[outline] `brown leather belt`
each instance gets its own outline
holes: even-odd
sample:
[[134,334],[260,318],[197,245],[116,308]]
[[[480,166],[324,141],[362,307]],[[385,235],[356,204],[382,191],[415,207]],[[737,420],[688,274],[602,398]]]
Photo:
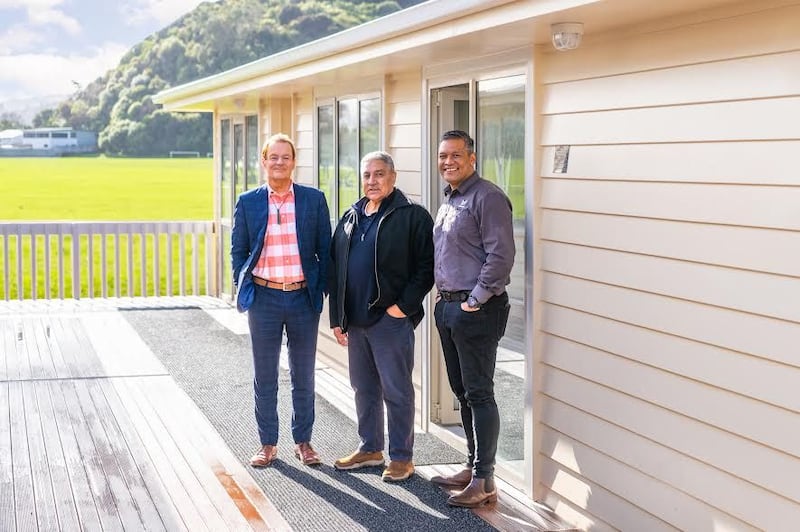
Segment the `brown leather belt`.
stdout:
[[258,285],[264,287],[286,291],[293,291],[301,289],[307,287],[307,282],[303,281],[291,283],[282,283],[270,281],[259,277],[253,276],[253,282]]

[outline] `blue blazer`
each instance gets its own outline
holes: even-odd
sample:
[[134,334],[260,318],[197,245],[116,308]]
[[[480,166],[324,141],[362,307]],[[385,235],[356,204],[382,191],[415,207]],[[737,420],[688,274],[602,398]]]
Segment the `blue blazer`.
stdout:
[[[331,226],[327,202],[322,192],[314,188],[294,183],[296,231],[302,268],[307,282],[311,305],[319,314],[322,310],[323,297],[327,292],[327,277],[331,236]],[[268,191],[265,184],[240,195],[235,205],[231,242],[231,256],[237,308],[241,312],[248,310],[253,301],[254,291],[252,272],[257,263],[262,250],[268,217]]]

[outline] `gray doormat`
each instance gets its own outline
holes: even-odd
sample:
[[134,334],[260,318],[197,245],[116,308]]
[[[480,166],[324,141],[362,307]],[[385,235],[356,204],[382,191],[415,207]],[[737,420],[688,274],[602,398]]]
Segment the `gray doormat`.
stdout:
[[[333,460],[351,453],[359,445],[355,423],[326,401],[317,395],[313,443],[325,463],[317,468],[303,466],[295,459],[289,425],[291,414],[290,382],[287,372],[282,371],[279,386],[279,413],[281,422],[278,461],[269,468],[260,471],[249,468],[253,477],[289,524],[297,531],[345,531],[368,530],[395,531],[427,530],[444,531],[489,531],[494,529],[469,510],[447,507],[445,492],[416,475],[404,483],[391,484],[380,481],[380,467],[360,469],[354,472],[339,472],[332,467]],[[190,309],[134,310],[122,312],[124,316],[180,385],[202,410],[240,461],[246,465],[259,444],[253,415],[252,362],[249,335],[237,335],[222,326],[202,310]],[[419,465],[463,462],[464,456],[429,434],[417,434],[415,440],[415,462]]]

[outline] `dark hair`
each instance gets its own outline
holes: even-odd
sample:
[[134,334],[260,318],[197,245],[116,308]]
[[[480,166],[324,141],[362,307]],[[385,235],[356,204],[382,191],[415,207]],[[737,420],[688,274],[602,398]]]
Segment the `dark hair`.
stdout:
[[462,140],[466,147],[468,153],[473,153],[475,150],[475,145],[474,141],[466,131],[460,130],[451,130],[442,134],[440,141],[452,140],[455,139]]

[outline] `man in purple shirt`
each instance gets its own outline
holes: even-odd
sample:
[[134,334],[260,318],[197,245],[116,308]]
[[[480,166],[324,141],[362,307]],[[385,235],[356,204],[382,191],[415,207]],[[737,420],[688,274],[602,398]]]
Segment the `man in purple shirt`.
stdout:
[[476,158],[473,139],[464,131],[454,130],[442,134],[438,152],[438,167],[443,179],[449,184],[444,188],[445,200],[437,214],[434,229],[434,268],[435,284],[438,291],[434,314],[441,341],[450,386],[459,401],[462,423],[466,434],[468,455],[466,467],[455,475],[432,477],[432,482],[445,486],[463,488],[448,499],[448,505],[474,507],[497,500],[497,492],[493,476],[499,431],[499,414],[494,395],[494,375],[498,343],[504,334],[510,308],[505,286],[509,284],[515,251],[513,234],[511,202],[500,188],[479,176],[475,169]]

